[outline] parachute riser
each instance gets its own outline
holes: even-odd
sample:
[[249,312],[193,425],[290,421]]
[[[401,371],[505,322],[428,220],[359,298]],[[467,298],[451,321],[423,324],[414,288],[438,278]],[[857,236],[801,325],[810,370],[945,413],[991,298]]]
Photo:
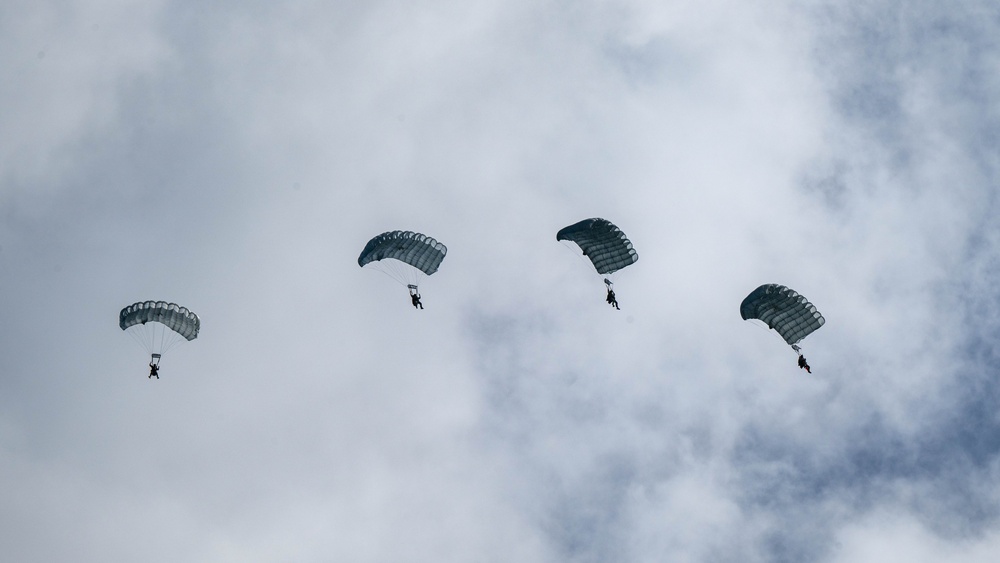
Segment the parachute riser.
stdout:
[[152,353],[154,354],[151,354],[151,359],[150,364],[153,365],[159,366],[160,360],[161,358],[161,354],[156,353]]
[[561,240],[560,243],[565,249],[576,257],[580,262],[582,269],[586,272],[590,274],[598,273],[591,260],[587,258],[586,254],[581,252],[580,247],[571,241],[565,240]]
[[426,275],[418,269],[401,261],[394,259],[386,259],[369,263],[366,267],[377,270],[392,279],[397,283],[401,285],[409,286],[418,284]]

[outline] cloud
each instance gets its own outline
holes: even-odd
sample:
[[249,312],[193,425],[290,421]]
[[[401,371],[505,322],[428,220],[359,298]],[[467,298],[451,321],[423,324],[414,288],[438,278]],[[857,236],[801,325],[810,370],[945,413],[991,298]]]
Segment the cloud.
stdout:
[[[896,556],[978,561],[995,548],[997,298],[996,150],[994,7],[879,2],[858,6],[635,1],[590,3],[399,3],[264,5],[16,5],[1,18],[4,117],[0,117],[0,316],[0,474],[7,482],[0,538],[18,560],[585,561],[864,561]],[[113,323],[121,306],[148,297],[177,301],[201,315],[203,334],[166,356],[160,382],[145,379],[145,360]],[[819,307],[829,322],[803,343],[815,374],[800,373],[782,341],[738,318],[737,304],[754,286],[774,282],[794,287]],[[449,245],[441,270],[421,284],[426,311],[412,311],[405,289],[355,263],[369,237],[396,228],[422,231]],[[640,258],[616,283],[621,312],[606,307],[601,278],[553,237],[558,228],[595,215],[615,221],[635,244]]]

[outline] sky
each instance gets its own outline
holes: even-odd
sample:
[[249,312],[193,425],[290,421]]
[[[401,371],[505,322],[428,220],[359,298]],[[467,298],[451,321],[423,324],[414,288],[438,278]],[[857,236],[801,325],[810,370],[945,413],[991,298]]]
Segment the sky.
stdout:
[[[1000,275],[1000,7],[988,0],[945,4],[934,1],[537,0],[312,2],[10,1],[0,8],[0,395],[0,552],[10,561],[371,562],[988,562],[1000,551],[1000,299],[995,281]],[[423,232],[449,246],[441,269],[420,284],[425,310],[413,310],[404,286],[356,261],[370,237],[395,229]],[[776,334],[739,318],[739,302],[761,283],[783,283],[808,297],[827,322],[802,343],[813,374],[796,369],[795,355]],[[201,334],[164,354],[159,381],[147,378],[149,356],[116,326],[120,308],[147,299],[177,302],[200,315]],[[606,217],[628,234],[640,257],[615,282],[621,312],[606,306],[602,279],[554,235],[560,228],[589,217]]]

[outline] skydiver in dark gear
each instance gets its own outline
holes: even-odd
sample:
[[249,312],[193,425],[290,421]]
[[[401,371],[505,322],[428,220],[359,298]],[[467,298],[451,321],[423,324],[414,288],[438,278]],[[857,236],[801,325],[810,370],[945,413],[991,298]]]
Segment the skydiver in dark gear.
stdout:
[[616,310],[620,310],[616,299],[615,292],[609,286],[607,295],[606,300],[607,303],[613,306]]
[[799,354],[798,361],[798,367],[805,370],[811,374],[811,370],[805,358],[802,354]]
[[410,292],[412,305],[416,308],[422,309],[424,308],[421,302],[419,293],[415,290],[411,289]]
[[158,372],[158,365],[151,362],[149,365],[150,369],[150,373],[148,377],[149,379],[155,376],[158,380],[159,379]]

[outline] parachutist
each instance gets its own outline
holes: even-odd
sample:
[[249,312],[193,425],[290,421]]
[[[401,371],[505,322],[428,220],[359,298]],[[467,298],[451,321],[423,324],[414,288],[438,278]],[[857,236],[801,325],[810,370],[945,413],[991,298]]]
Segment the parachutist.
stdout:
[[[631,242],[619,228],[607,220],[599,218],[590,218],[558,230],[556,237],[557,241],[570,241],[575,243],[590,261],[598,274],[608,276],[638,261],[638,256]],[[603,277],[608,290],[606,302],[620,311],[613,289],[613,282],[607,277]]]
[[141,301],[123,308],[119,314],[119,327],[129,334],[150,353],[149,370],[148,379],[159,378],[158,372],[162,354],[181,339],[188,341],[196,339],[200,329],[200,318],[190,310],[177,304],[164,301]]
[[606,299],[607,303],[613,306],[616,310],[620,310],[616,298],[614,291],[609,286],[607,295]]
[[740,305],[740,315],[745,320],[756,320],[766,324],[768,328],[776,331],[781,337],[798,355],[798,366],[811,374],[811,370],[800,350],[799,342],[824,325],[826,321],[814,305],[803,296],[785,286],[776,284],[763,284],[748,295]]
[[805,370],[811,374],[811,370],[806,360],[801,353],[798,358],[798,367]]
[[435,273],[446,255],[447,249],[445,245],[432,238],[422,234],[409,231],[389,231],[375,237],[368,242],[358,259],[359,266],[363,268],[370,264],[408,288],[414,308],[423,309],[417,285],[418,281]]

